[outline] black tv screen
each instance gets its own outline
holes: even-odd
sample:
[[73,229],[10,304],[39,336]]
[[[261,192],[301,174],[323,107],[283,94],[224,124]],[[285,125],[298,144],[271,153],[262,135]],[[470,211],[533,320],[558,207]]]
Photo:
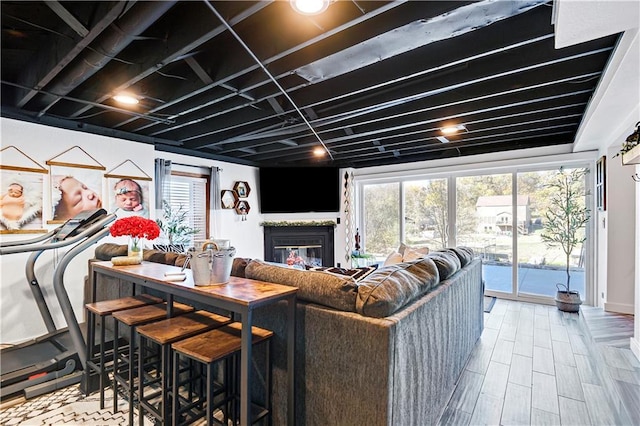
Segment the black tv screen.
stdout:
[[259,171],[259,184],[260,206],[261,213],[297,213],[320,212],[338,212],[340,208],[340,183],[339,168],[333,167],[289,167],[285,168],[271,167],[261,167]]

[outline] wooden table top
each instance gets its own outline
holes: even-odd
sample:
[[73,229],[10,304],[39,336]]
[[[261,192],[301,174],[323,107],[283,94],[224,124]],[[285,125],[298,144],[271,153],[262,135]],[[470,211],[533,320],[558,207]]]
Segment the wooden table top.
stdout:
[[191,269],[185,269],[186,281],[167,281],[166,273],[174,273],[182,271],[180,267],[145,261],[138,265],[132,265],[114,266],[110,261],[92,262],[92,267],[98,272],[102,271],[109,275],[119,273],[141,280],[148,281],[161,285],[169,291],[173,288],[191,292],[205,296],[216,298],[244,305],[262,304],[273,299],[281,299],[296,293],[298,288],[273,283],[232,276],[227,283],[202,286],[194,284],[192,273]]

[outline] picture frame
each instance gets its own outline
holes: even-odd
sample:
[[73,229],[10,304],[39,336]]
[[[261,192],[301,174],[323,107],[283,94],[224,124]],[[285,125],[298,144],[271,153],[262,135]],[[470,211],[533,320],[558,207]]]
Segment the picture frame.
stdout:
[[249,213],[250,209],[250,205],[249,205],[248,201],[243,200],[239,200],[234,207],[237,214],[245,216]]
[[234,185],[233,189],[236,193],[239,199],[240,198],[246,198],[249,196],[251,189],[247,181],[237,181]]
[[63,223],[74,217],[82,211],[94,209],[103,208],[103,175],[106,169],[103,165],[79,146],[73,146],[46,161],[46,165],[50,166],[50,219],[46,224],[56,224]]
[[150,205],[149,207],[151,178],[145,171],[129,158],[116,166],[104,174],[107,184],[108,201],[107,199],[108,212],[116,214],[118,218],[133,216],[140,216],[145,218],[149,218]]
[[149,192],[150,180],[124,176],[109,176],[107,179],[108,194],[107,211],[115,214],[119,218],[133,216],[140,216],[145,218],[149,218]]
[[44,226],[42,214],[43,206],[43,197],[45,185],[45,177],[48,173],[48,170],[19,149],[11,145],[0,149],[2,163],[0,163],[0,234],[14,234],[43,233],[47,231]]
[[596,202],[596,206],[599,211],[606,211],[606,156],[602,156],[597,160],[596,165],[595,182]]

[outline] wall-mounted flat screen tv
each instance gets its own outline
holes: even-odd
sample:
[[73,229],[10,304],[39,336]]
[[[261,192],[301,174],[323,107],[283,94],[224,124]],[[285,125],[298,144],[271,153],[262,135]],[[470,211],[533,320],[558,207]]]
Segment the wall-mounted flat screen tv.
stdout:
[[340,177],[339,168],[333,167],[261,167],[259,171],[259,185],[260,209],[262,213],[297,213],[320,212],[338,212],[340,208]]

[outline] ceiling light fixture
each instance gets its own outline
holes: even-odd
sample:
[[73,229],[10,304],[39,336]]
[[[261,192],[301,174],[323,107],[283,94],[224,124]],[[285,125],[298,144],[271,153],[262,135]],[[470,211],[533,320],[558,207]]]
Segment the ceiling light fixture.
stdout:
[[467,130],[465,126],[463,125],[455,125],[453,126],[448,126],[440,128],[440,130],[443,134],[448,135],[454,134],[459,132],[461,131],[465,131]]
[[319,157],[325,156],[327,152],[324,148],[320,147],[315,147],[313,151],[314,156]]
[[117,102],[129,105],[135,105],[139,103],[139,102],[138,98],[133,95],[126,93],[121,93],[112,97]]
[[446,137],[442,136],[436,136],[436,139],[442,143],[446,143],[451,142]]
[[329,5],[330,0],[290,0],[290,4],[293,9],[298,13],[305,15],[315,15],[325,12]]

